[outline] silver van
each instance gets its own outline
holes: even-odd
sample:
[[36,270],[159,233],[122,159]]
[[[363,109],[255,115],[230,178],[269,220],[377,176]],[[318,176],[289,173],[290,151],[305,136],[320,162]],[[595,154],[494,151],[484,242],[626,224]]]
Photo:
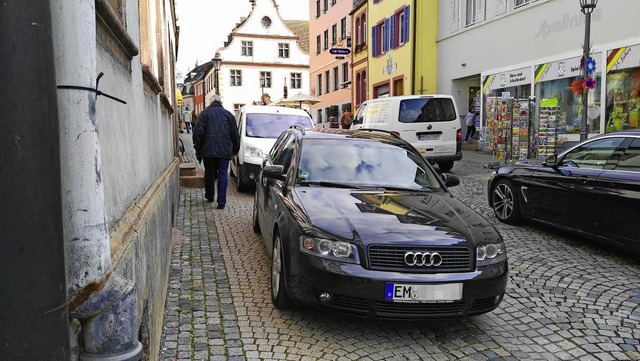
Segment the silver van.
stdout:
[[261,169],[263,159],[269,152],[280,134],[294,124],[298,124],[305,128],[313,128],[314,124],[310,116],[304,110],[272,105],[248,105],[240,108],[236,114],[240,143],[239,153],[230,161],[230,174],[235,177],[237,191],[245,191],[255,188],[255,179]]
[[391,131],[410,143],[431,163],[437,163],[441,172],[446,172],[452,169],[454,162],[462,159],[462,131],[455,102],[452,96],[435,94],[437,95],[418,95],[396,96],[368,100],[362,103],[354,119],[351,129],[370,128]]

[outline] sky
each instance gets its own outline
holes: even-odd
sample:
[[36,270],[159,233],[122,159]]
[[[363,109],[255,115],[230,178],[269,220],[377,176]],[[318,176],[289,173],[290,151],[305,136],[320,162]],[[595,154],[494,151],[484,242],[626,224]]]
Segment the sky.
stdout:
[[[196,61],[200,64],[210,60],[214,57],[216,49],[223,47],[228,35],[241,18],[249,15],[251,8],[250,0],[176,0],[176,9],[180,31],[178,55],[176,71],[181,71],[183,75],[195,67]],[[285,20],[309,20],[309,0],[276,0],[281,17]],[[257,0],[261,1],[272,1],[270,0]]]

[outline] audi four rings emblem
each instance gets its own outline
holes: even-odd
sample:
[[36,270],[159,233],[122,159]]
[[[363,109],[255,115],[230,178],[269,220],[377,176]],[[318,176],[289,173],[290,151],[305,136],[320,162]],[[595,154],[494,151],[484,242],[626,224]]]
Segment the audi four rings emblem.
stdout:
[[431,253],[427,252],[406,252],[404,255],[404,260],[405,264],[409,266],[426,267],[437,267],[441,265],[443,261],[442,256],[435,252]]

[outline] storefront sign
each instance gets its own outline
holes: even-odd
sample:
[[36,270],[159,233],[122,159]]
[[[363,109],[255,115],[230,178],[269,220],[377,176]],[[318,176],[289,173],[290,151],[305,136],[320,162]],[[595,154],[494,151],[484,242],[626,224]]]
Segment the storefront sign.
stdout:
[[607,63],[607,72],[631,68],[640,67],[640,45],[634,45],[632,46],[624,47],[612,50],[608,52]]
[[531,69],[528,67],[523,68],[501,73],[489,75],[484,78],[483,85],[483,92],[503,88],[517,86],[531,83],[530,76]]
[[[580,13],[563,13],[559,19],[552,19],[543,21],[535,37],[544,40],[549,36],[569,30],[576,28],[580,29],[584,28],[584,15]],[[601,19],[601,9],[596,9],[592,15],[592,22],[599,22]]]
[[[535,78],[535,83],[571,77],[578,77],[582,75],[582,69],[580,65],[582,56],[537,65],[535,69],[534,80]],[[601,72],[601,53],[597,53],[590,56],[596,61],[596,73]]]

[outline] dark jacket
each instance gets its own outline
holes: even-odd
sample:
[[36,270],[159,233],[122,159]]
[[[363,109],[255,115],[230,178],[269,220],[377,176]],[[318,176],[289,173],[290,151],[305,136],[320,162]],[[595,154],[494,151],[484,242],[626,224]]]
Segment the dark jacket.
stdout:
[[193,133],[193,142],[197,158],[215,158],[230,159],[239,152],[239,136],[236,122],[234,116],[228,111],[222,107],[220,103],[215,101],[201,113],[197,120]]

